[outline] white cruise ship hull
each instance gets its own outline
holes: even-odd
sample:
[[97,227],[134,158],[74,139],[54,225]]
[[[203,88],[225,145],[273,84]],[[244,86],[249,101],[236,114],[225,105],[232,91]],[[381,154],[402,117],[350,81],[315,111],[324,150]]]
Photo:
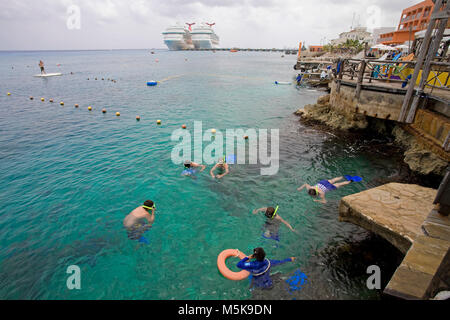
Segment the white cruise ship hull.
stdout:
[[170,51],[171,50],[183,50],[190,49],[194,48],[194,46],[188,44],[182,40],[164,40],[164,42]]
[[198,49],[215,49],[219,48],[218,43],[214,43],[213,41],[209,40],[192,40],[193,43],[195,48]]

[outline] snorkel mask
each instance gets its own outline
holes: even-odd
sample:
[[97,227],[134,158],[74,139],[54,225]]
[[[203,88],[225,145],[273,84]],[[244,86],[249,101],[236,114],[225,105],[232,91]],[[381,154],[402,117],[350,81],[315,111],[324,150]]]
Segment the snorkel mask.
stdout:
[[146,206],[141,206],[145,209],[150,210],[156,210],[156,206],[154,203],[152,207]]

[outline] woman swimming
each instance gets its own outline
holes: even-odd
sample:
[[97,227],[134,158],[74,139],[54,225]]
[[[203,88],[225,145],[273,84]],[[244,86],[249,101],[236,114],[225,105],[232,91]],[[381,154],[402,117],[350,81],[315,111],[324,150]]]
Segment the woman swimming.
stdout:
[[[296,259],[293,257],[282,260],[273,260],[265,258],[266,256],[265,251],[261,248],[255,248],[252,255],[248,257],[243,258],[237,265],[238,268],[249,271],[252,277],[251,280],[251,287],[257,287],[267,289],[271,288],[273,284],[272,280],[270,276],[271,267],[293,261]],[[253,261],[249,260],[256,259]]]
[[325,194],[328,192],[349,184],[354,180],[350,180],[342,182],[337,182],[343,179],[345,178],[343,177],[339,177],[329,180],[324,179],[320,181],[314,186],[311,186],[307,184],[303,185],[296,190],[300,191],[306,187],[308,194],[314,197],[316,196],[320,196],[321,200],[318,200],[314,199],[315,202],[327,203],[326,199],[325,198]]

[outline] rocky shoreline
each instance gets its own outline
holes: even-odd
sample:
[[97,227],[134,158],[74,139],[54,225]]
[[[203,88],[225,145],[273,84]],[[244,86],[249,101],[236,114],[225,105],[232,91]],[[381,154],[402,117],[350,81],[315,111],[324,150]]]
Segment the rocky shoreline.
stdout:
[[418,140],[411,134],[402,128],[402,126],[391,120],[384,120],[371,118],[361,114],[349,114],[336,109],[330,103],[330,93],[319,98],[316,104],[307,105],[293,113],[298,115],[302,123],[309,126],[322,126],[324,130],[342,131],[367,134],[370,135],[382,135],[388,137],[391,142],[403,153],[403,160],[408,166],[411,171],[423,176],[437,176],[437,178],[442,178],[449,163],[444,160],[420,144]]

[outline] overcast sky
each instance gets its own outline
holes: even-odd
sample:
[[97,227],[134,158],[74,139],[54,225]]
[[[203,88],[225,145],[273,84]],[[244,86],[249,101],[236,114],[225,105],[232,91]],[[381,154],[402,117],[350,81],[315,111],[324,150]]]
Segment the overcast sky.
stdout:
[[[220,39],[220,46],[225,47],[280,48],[296,48],[299,41],[306,41],[307,45],[321,44],[337,37],[340,32],[349,31],[355,14],[355,25],[358,21],[363,26],[377,24],[382,27],[397,27],[402,10],[421,1],[399,0],[17,0],[11,1],[1,0],[0,15],[0,50],[45,50],[96,49],[157,48],[165,48],[161,33],[167,27],[176,23],[195,22],[216,22],[214,28]],[[79,20],[75,9],[79,8]]]

